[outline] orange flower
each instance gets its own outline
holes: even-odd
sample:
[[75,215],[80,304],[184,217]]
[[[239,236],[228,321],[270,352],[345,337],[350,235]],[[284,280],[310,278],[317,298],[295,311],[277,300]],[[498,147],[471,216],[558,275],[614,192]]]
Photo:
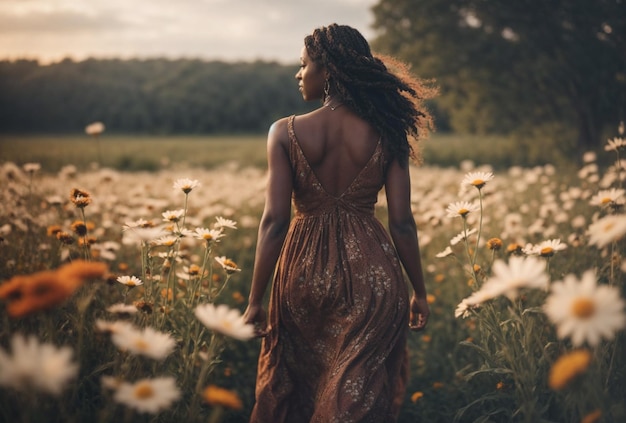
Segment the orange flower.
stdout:
[[498,238],[492,238],[488,240],[486,244],[488,249],[493,250],[499,250],[502,248],[503,244],[502,240]]
[[71,228],[73,232],[80,236],[85,236],[87,233],[87,226],[84,222],[80,220],[76,220],[71,224]]
[[29,275],[19,275],[15,276],[0,286],[0,298],[7,301],[7,312],[11,317],[19,318],[38,311],[45,310],[60,304],[71,296],[82,284],[85,279],[103,276],[107,266],[102,263],[87,263],[78,261],[61,267],[56,271],[50,270],[42,271]]
[[60,231],[56,233],[56,238],[64,244],[65,244],[69,245],[74,243],[74,239],[69,233],[62,231]]
[[586,350],[582,349],[567,353],[558,358],[550,370],[548,383],[550,387],[555,390],[559,390],[565,387],[574,379],[579,375],[585,372],[591,361],[591,353]]
[[597,409],[592,412],[584,416],[582,420],[581,419],[581,423],[595,423],[599,421],[602,415],[601,410]]
[[51,225],[47,227],[47,236],[56,236],[57,233],[62,231],[62,230],[61,226],[57,225]]
[[512,255],[521,255],[522,253],[522,249],[523,249],[522,245],[516,243],[512,243],[508,245],[506,250],[507,254]]
[[411,396],[411,400],[414,404],[415,403],[424,396],[423,392],[419,391],[415,391]]
[[107,264],[100,262],[91,262],[80,260],[76,260],[71,263],[62,266],[58,269],[58,273],[63,276],[72,278],[75,277],[83,280],[99,278],[103,277],[107,271]]
[[209,385],[204,390],[202,394],[204,401],[213,406],[219,406],[234,410],[241,410],[243,406],[242,402],[238,395],[234,392],[214,385]]

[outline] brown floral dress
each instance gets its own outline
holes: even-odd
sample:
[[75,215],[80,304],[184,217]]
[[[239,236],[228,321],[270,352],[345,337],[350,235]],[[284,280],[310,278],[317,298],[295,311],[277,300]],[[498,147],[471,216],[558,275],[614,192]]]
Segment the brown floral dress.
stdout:
[[367,164],[344,193],[337,197],[328,194],[317,179],[301,149],[295,134],[293,116],[287,120],[294,182],[293,201],[295,212],[275,272],[269,309],[270,334],[263,341],[259,359],[255,403],[250,422],[261,423],[307,423],[394,422],[406,388],[406,340],[408,325],[408,292],[398,258],[389,236],[374,214],[374,206],[385,181],[385,155],[380,141]]

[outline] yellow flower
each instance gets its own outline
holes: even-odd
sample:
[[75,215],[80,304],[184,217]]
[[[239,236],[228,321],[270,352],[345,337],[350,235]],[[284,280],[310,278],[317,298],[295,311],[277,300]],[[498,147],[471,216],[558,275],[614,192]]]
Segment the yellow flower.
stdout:
[[591,360],[591,353],[587,350],[581,349],[583,350],[576,350],[561,356],[552,366],[550,370],[548,385],[555,390],[560,390],[567,386],[573,379],[584,372],[588,367]]
[[427,297],[427,303],[429,304],[433,304],[435,302],[436,298],[434,295],[430,294],[428,294]]
[[219,406],[234,410],[241,410],[243,406],[242,402],[238,395],[234,392],[214,385],[209,385],[202,391],[202,397],[207,404],[214,406]]

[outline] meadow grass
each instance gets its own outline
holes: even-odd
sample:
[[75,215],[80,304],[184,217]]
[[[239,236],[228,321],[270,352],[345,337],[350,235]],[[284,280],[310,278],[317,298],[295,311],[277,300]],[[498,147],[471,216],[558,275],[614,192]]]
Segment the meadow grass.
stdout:
[[[0,261],[0,420],[127,422],[211,421],[246,422],[254,400],[254,382],[259,340],[239,341],[200,323],[193,313],[199,304],[223,304],[242,312],[249,290],[257,226],[263,207],[266,169],[264,137],[110,137],[101,138],[99,160],[95,138],[82,137],[3,137],[1,141]],[[612,289],[607,305],[624,296],[624,237],[602,245],[592,244],[590,229],[604,218],[624,218],[619,192],[626,174],[620,166],[601,169],[591,155],[578,172],[566,172],[552,165],[527,167],[488,163],[503,153],[490,147],[495,138],[480,147],[477,140],[438,136],[424,152],[425,165],[411,167],[413,209],[418,227],[432,313],[427,331],[409,335],[410,380],[399,422],[533,422],[620,421],[626,416],[623,399],[626,364],[624,356],[623,305],[614,320],[606,320],[604,340],[579,343],[557,333],[557,324],[549,319],[544,305],[553,293],[519,284],[502,296],[488,280],[499,280],[504,286],[547,279],[551,285],[593,269],[600,285]],[[46,391],[28,363],[19,362],[17,375],[1,367],[18,363],[10,354],[15,333],[33,334],[42,342],[71,347],[78,370],[57,395]],[[38,271],[59,269],[79,259],[108,265],[108,274],[85,282],[63,302],[17,318],[14,306],[46,291],[30,293],[23,287],[40,277]],[[112,343],[115,330],[96,330],[97,321],[128,322],[141,329],[153,328],[176,341],[166,358],[155,359]],[[139,412],[116,395],[131,382],[153,377],[175,377],[179,398],[157,413]],[[561,385],[552,385],[551,375],[557,361],[579,351],[587,363],[565,361]],[[161,227],[159,238],[136,239],[130,236],[141,225]],[[540,270],[531,278],[508,267],[518,258]],[[458,200],[481,205],[467,215],[450,217]],[[196,237],[200,228],[224,231],[218,244]],[[116,302],[139,308],[131,316],[107,311]],[[118,277],[134,275],[144,283],[131,289],[117,281]],[[227,390],[209,403],[203,394],[208,385]],[[230,273],[216,261],[217,257],[229,258],[241,270]],[[172,187],[182,179],[200,183],[187,193]],[[75,188],[87,192],[91,201],[84,207],[77,207]],[[140,402],[150,391],[136,387],[126,394]],[[458,318],[455,311],[476,293],[482,300],[467,306]],[[583,316],[601,319],[601,308],[586,307]],[[237,229],[219,226],[217,216],[235,220]],[[385,198],[381,193],[376,213],[385,222]],[[596,195],[614,187],[613,200],[602,201]],[[490,249],[487,241],[498,238],[502,247]],[[73,242],[66,243],[54,231],[65,232]],[[472,172],[477,172],[469,184],[459,184]],[[579,295],[590,302],[595,291]],[[117,329],[122,334],[139,336],[133,331]],[[82,222],[89,233],[78,234]],[[471,185],[483,177],[485,186]],[[428,160],[440,156],[440,166]],[[56,272],[45,281],[58,281]],[[21,287],[7,292],[8,285]]]
[[[97,139],[86,135],[0,135],[0,160],[13,162],[20,165],[30,162],[40,163],[45,171],[56,172],[69,162],[82,170],[97,162],[100,166],[125,171],[154,171],[172,165],[182,168],[186,166],[211,168],[233,161],[251,166],[266,167],[266,135],[180,136],[110,135],[105,133]],[[514,165],[527,167],[546,163],[533,161],[522,154],[526,147],[521,147],[513,138],[502,136],[486,136],[436,133],[420,144],[424,164],[447,167],[458,167],[461,162],[468,160],[478,164],[489,164],[498,169],[505,169]],[[575,164],[563,158],[558,164],[560,168],[571,171]],[[543,160],[549,160],[550,156],[545,151]]]

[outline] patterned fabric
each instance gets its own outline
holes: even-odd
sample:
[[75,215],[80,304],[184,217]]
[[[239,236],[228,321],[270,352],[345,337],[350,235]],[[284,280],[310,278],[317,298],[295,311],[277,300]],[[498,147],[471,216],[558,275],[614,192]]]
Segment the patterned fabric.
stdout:
[[270,333],[263,341],[259,358],[255,406],[250,420],[255,423],[307,423],[394,422],[406,388],[407,366],[408,292],[399,261],[389,236],[374,214],[374,205],[384,184],[385,164],[383,149],[379,142],[370,160],[345,192],[337,197],[328,194],[318,180],[302,151],[295,135],[292,115],[288,122],[290,153],[294,177],[293,201],[295,212],[276,269],[269,308]]

